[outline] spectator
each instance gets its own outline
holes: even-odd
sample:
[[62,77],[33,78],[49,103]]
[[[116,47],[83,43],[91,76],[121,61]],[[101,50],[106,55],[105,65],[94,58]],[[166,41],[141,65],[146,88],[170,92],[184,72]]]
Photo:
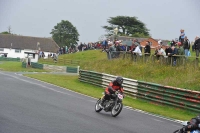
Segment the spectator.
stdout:
[[170,43],[172,48],[173,45],[174,47],[176,43],[173,38],[171,42]]
[[191,42],[192,48],[193,53],[195,51],[195,47],[194,42]]
[[135,43],[136,47],[134,51],[132,52],[135,53],[137,55],[142,56],[142,51],[141,53],[140,47],[138,43]]
[[136,46],[137,45],[138,45],[142,53],[142,47],[139,41],[137,40],[139,39],[135,39]]
[[115,57],[115,55],[116,51],[115,53],[116,49],[112,43],[111,43],[108,45],[109,47],[107,51],[108,59],[116,58]]
[[[165,51],[167,58],[168,56],[167,63],[169,64],[171,60],[171,57],[167,55],[169,54],[167,53],[172,53],[172,50],[170,46],[168,45],[166,45],[166,47]],[[174,46],[174,45],[173,44],[173,46]]]
[[116,57],[119,57],[120,53],[120,51],[123,51],[120,46],[119,42],[116,42]]
[[65,53],[68,53],[68,48],[66,44],[65,49]]
[[157,55],[158,51],[158,45],[155,49],[154,55]]
[[151,53],[150,42],[148,41],[146,41],[146,46],[144,48],[145,61],[149,59],[147,58],[149,58]]
[[105,39],[102,43],[102,51],[105,51],[108,44],[107,40]]
[[66,52],[65,47],[64,45],[63,47],[62,51],[63,49],[63,54],[67,53]]
[[[165,50],[166,56],[168,56],[168,53],[172,53],[172,50],[170,46],[168,45],[166,45],[166,49]],[[174,46],[174,45],[173,44],[173,46]]]
[[172,46],[172,53],[168,53],[168,56],[173,56],[173,66],[176,66],[176,58],[178,58],[174,55],[177,55],[178,51],[176,47],[175,49],[175,46]]
[[177,55],[185,55],[184,49],[182,44],[181,46],[181,42],[178,42]]
[[79,48],[79,51],[82,51],[83,47],[83,45],[81,41]]
[[188,59],[188,54],[190,47],[190,43],[188,39],[187,40],[187,36],[185,36],[183,44],[184,51],[186,59]]
[[144,53],[150,55],[151,52],[150,43],[148,40],[146,43],[146,45],[144,49]]
[[200,47],[200,38],[197,36],[195,39],[195,40],[194,44],[196,53],[196,57],[199,57]]
[[131,51],[131,52],[135,50],[136,46],[134,43],[133,41],[129,51]]
[[158,61],[160,57],[161,56],[166,57],[166,53],[165,52],[162,48],[161,45],[158,45],[157,50],[157,54],[156,54]]
[[160,45],[162,45],[162,40],[159,40],[158,43]]
[[120,47],[122,51],[126,51],[126,49],[125,44],[124,46],[121,42],[120,44]]
[[179,43],[180,41],[182,46],[184,41],[185,35],[184,30],[182,28],[180,31],[181,33],[179,39]]

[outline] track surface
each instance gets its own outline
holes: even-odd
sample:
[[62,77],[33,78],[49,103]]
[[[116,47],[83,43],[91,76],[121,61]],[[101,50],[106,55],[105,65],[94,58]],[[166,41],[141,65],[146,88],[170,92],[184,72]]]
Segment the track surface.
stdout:
[[124,108],[121,113],[118,117],[114,118],[108,113],[103,112],[97,113],[94,111],[94,107],[96,100],[92,98],[82,95],[45,83],[22,76],[14,73],[4,72],[0,72],[0,133],[112,133],[171,133],[182,126],[180,124],[163,119],[148,115],[128,109]]

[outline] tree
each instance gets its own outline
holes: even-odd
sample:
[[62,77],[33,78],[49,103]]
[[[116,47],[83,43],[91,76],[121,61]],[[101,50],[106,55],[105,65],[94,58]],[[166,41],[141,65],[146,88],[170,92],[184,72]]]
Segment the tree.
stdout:
[[67,46],[65,45],[69,46],[72,45],[77,44],[77,43],[79,40],[79,34],[76,28],[77,27],[75,27],[71,24],[72,23],[66,20],[63,20],[55,26],[53,27],[55,28],[51,30],[53,31],[49,34],[52,34],[52,37],[57,44],[61,47],[62,46]]
[[8,31],[4,31],[0,33],[1,34],[11,34],[11,26],[9,26],[8,29]]
[[4,31],[0,33],[1,34],[11,34],[7,31]]
[[107,21],[109,24],[109,26],[103,26],[103,27],[106,31],[108,33],[107,36],[113,35],[113,30],[114,28],[118,28],[119,29],[118,34],[118,35],[123,36],[127,36],[144,37],[148,37],[150,36],[149,31],[146,27],[146,25],[135,17],[123,16],[118,16],[116,17],[110,17]]

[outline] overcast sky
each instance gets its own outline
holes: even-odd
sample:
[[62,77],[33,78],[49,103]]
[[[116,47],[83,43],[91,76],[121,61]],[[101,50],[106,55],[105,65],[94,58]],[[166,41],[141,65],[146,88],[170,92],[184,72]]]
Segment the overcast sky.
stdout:
[[130,16],[136,16],[140,20],[144,22],[149,30],[152,37],[156,39],[170,39],[178,38],[181,28],[185,29],[185,33],[192,42],[194,40],[195,36],[200,35],[200,0],[0,0],[0,32],[8,30],[8,26],[11,26],[12,33],[26,36],[45,37],[49,37],[52,35],[50,33],[54,26],[62,20],[67,20],[71,22],[77,29],[80,35],[79,40],[82,42],[98,41],[99,37],[106,33],[104,29],[103,30],[101,26],[107,25],[107,19],[110,17],[114,17],[119,15]]

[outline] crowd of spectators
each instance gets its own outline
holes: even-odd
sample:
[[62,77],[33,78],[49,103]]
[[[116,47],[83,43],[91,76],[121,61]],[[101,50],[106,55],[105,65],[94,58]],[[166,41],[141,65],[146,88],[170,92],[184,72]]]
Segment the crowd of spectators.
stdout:
[[[132,45],[128,45],[122,40],[115,39],[115,40],[106,39],[102,41],[97,42],[81,43],[77,45],[65,46],[59,48],[58,55],[62,54],[66,54],[96,49],[102,49],[102,52],[106,52],[108,53],[110,57],[109,59],[114,58],[118,58],[121,52],[126,51],[124,52],[129,53],[131,54],[136,56],[134,57],[141,57],[143,54],[145,57],[149,57],[153,55],[158,59],[159,61],[160,57],[168,58],[168,57],[172,58],[173,56],[173,65],[176,65],[176,61],[178,56],[186,57],[184,58],[188,60],[188,56],[190,56],[190,50],[191,44],[193,44],[192,47],[192,51],[196,51],[196,55],[197,59],[199,57],[200,45],[200,39],[198,36],[195,38],[195,42],[191,43],[185,34],[184,30],[182,29],[181,28],[179,38],[174,40],[173,38],[171,41],[167,44],[169,45],[163,45],[161,40],[160,40],[156,43],[158,43],[157,47],[154,48],[154,53],[150,53],[153,51],[151,46],[151,42],[147,41],[146,40],[146,44],[143,48],[140,43],[137,39],[129,39],[132,43]],[[40,53],[40,56],[43,57],[43,53]]]
[[[178,57],[183,57],[187,60],[189,55],[190,56],[191,56],[190,49],[191,45],[189,40],[185,34],[184,30],[182,29],[181,28],[179,39],[175,40],[172,39],[168,44],[169,45],[163,45],[161,40],[158,41],[158,45],[159,46],[155,47],[155,50],[153,54],[151,54],[151,46],[149,41],[146,41],[146,45],[144,48],[144,56],[148,57],[148,56],[152,55],[156,56],[157,60],[161,59],[159,58],[162,57],[167,58],[169,57],[173,59],[173,65],[176,65],[176,61]],[[127,45],[122,43],[124,42],[120,40],[110,41],[109,39],[102,41],[102,51],[105,51],[110,52],[111,59],[112,58],[118,58],[121,51],[125,51],[130,53],[139,57],[142,56],[142,48],[139,41],[136,39],[130,40],[132,41],[132,45],[131,46],[127,46]],[[200,48],[200,38],[197,36],[195,39],[195,41],[192,46],[192,50],[195,51],[196,51],[196,56],[198,60]]]

